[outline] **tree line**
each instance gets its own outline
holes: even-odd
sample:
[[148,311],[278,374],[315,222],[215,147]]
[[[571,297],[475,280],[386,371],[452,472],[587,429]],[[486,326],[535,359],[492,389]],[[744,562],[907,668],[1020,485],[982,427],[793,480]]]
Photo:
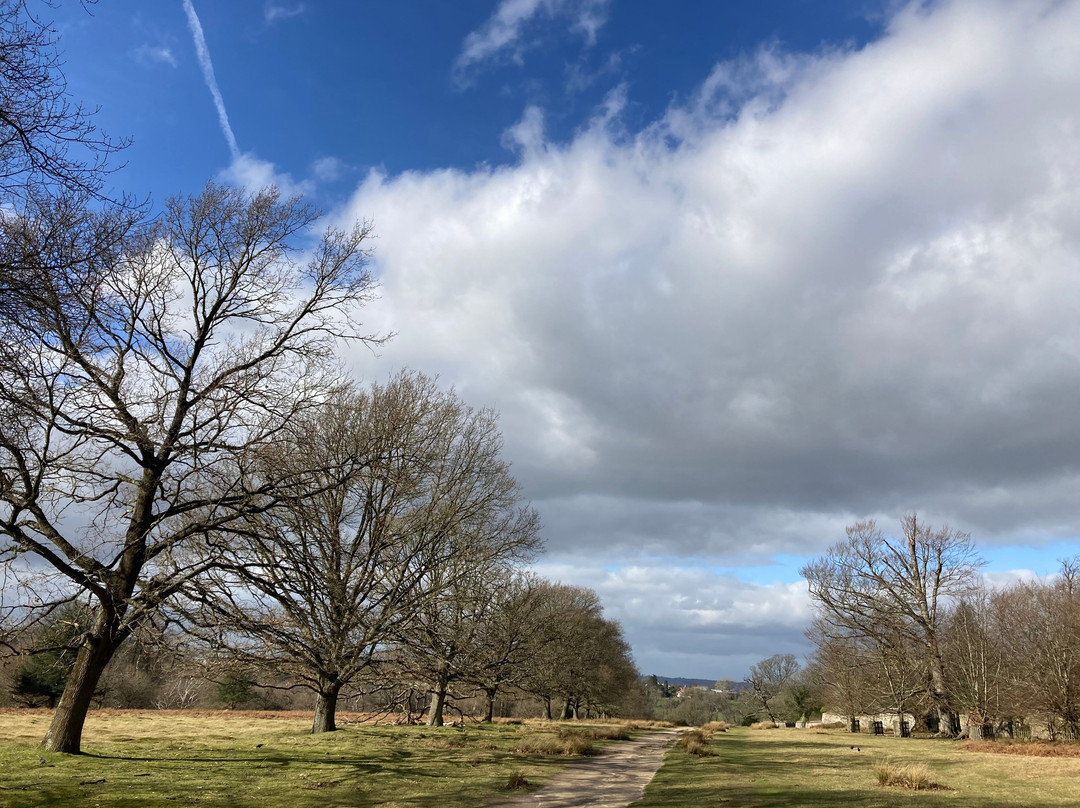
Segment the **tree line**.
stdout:
[[430,694],[428,721],[439,725],[448,700],[476,691],[486,695],[488,717],[500,692],[530,693],[561,715],[613,710],[635,674],[619,625],[604,619],[595,593],[538,580],[522,570],[539,550],[539,521],[504,462],[495,413],[471,408],[423,373],[404,370],[382,384],[361,385],[343,372],[337,355],[341,345],[379,346],[387,337],[365,331],[359,313],[375,294],[368,222],[314,234],[321,212],[270,187],[254,193],[210,182],[200,194],[171,198],[160,213],[104,190],[111,153],[125,145],[97,132],[90,115],[68,97],[50,29],[19,0],[0,0],[0,562],[0,640],[9,652],[48,654],[65,667],[64,686],[43,745],[54,751],[79,752],[84,719],[108,665],[134,637],[167,637],[182,628],[208,658],[227,658],[250,676],[271,669],[279,684],[309,688],[316,696],[314,732],[333,730],[337,700],[373,678],[412,683]]
[[946,527],[932,528],[912,513],[903,519],[901,536],[889,537],[870,520],[847,528],[847,538],[802,570],[819,611],[809,635],[817,646],[815,661],[823,699],[831,709],[850,716],[884,713],[915,716],[941,734],[992,738],[996,733],[1024,734],[1035,724],[1052,738],[1080,736],[1080,557],[1062,562],[1059,573],[1047,580],[1021,581],[1002,587],[989,587],[977,573],[982,565],[969,535]]

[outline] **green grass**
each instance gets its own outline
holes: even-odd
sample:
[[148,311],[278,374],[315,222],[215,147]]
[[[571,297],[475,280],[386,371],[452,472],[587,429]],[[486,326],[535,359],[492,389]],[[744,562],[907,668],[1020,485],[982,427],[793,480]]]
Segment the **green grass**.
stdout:
[[[665,763],[634,808],[720,806],[744,808],[880,808],[887,806],[915,806],[930,808],[1007,808],[1080,805],[1080,759],[1010,756],[964,751],[953,741],[852,735],[845,732],[781,729],[766,732],[735,728],[711,736],[707,743],[714,756],[691,755],[677,746],[668,751]],[[887,760],[894,768],[923,763],[932,782],[944,788],[927,790],[879,786],[875,765]]]
[[334,733],[310,736],[310,717],[262,718],[239,713],[214,715],[146,711],[90,713],[79,757],[41,752],[39,745],[51,717],[46,711],[0,711],[0,806],[74,805],[119,807],[184,805],[271,808],[342,806],[479,806],[496,797],[519,793],[506,790],[511,779],[527,780],[531,789],[549,779],[569,758],[512,752],[523,738],[558,737],[559,725],[543,722],[520,725],[467,725],[464,731],[453,727],[438,728],[351,724]]

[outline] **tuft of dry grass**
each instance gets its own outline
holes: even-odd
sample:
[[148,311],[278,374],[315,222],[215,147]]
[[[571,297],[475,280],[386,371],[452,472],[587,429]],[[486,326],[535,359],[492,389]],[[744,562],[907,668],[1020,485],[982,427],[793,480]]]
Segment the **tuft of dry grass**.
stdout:
[[777,724],[771,721],[760,721],[752,724],[750,728],[756,730],[761,730],[774,729],[779,728]]
[[696,755],[700,757],[709,757],[715,754],[708,746],[708,735],[704,732],[700,730],[690,730],[682,735],[678,741],[678,745],[689,754]]
[[578,756],[596,754],[594,739],[581,732],[564,732],[562,727],[556,735],[544,734],[527,734],[513,747],[512,751],[519,754],[533,754],[557,756]]
[[969,741],[961,744],[959,748],[965,751],[984,753],[1059,758],[1080,758],[1080,745],[1064,743],[1042,742],[1012,742],[1005,740],[999,741]]
[[511,791],[520,790],[529,787],[531,784],[522,772],[516,770],[511,773],[505,786],[506,790]]
[[712,721],[702,725],[701,730],[707,733],[725,732],[732,726],[728,723],[723,721]]
[[496,717],[492,719],[494,724],[516,726],[525,724],[524,719],[515,717]]
[[874,773],[880,786],[887,787],[900,787],[915,790],[935,790],[945,788],[931,779],[931,770],[923,763],[898,764],[888,759],[882,759],[874,764]]
[[840,721],[835,721],[833,722],[823,723],[819,725],[820,729],[848,729],[847,723]]

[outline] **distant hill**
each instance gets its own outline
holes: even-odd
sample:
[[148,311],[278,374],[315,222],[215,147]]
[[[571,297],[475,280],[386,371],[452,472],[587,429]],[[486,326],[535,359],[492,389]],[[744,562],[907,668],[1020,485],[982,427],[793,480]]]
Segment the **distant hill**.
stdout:
[[[671,686],[698,686],[711,689],[717,680],[702,679],[679,677],[670,677],[657,674],[656,677],[659,683],[667,682]],[[746,682],[734,682],[734,691],[740,691],[748,686]]]

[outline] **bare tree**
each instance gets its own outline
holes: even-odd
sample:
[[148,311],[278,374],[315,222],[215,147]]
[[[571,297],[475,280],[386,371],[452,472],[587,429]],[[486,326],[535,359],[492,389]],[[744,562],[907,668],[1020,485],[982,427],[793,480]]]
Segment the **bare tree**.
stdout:
[[941,732],[955,735],[959,729],[948,686],[941,634],[946,601],[969,590],[980,564],[969,535],[946,526],[934,530],[920,523],[915,513],[902,520],[903,536],[898,539],[886,536],[872,520],[858,523],[847,528],[847,540],[833,546],[826,555],[805,566],[800,572],[808,580],[811,597],[818,603],[821,619],[832,627],[829,631],[872,638],[883,627],[898,628],[920,647],[929,673],[929,696],[941,719]]
[[1004,657],[1004,678],[1008,686],[1003,696],[1009,703],[1005,711],[1013,714],[1045,717],[1052,736],[1063,730],[1074,737],[1080,737],[1080,557],[1063,561],[1059,575],[1047,582],[1021,582],[993,595],[993,612],[995,616],[995,639]]
[[56,196],[71,194],[81,197],[98,197],[109,171],[108,159],[127,145],[127,141],[113,140],[93,123],[93,113],[70,98],[57,49],[58,38],[51,26],[31,11],[26,0],[0,0],[0,200],[8,204],[43,195]]
[[[108,217],[66,207],[63,200],[0,221],[0,262],[19,267],[34,282],[21,288],[15,305],[0,312],[0,350],[13,359],[0,367],[0,556],[9,575],[18,575],[25,601],[8,604],[8,616],[22,615],[31,604],[56,604],[85,594],[93,601],[93,619],[80,644],[74,667],[44,742],[50,750],[78,753],[85,714],[99,677],[119,645],[189,579],[203,572],[207,561],[181,566],[173,555],[184,544],[274,504],[282,495],[271,480],[251,488],[247,471],[261,448],[275,442],[294,418],[324,396],[337,380],[330,364],[337,338],[359,339],[354,308],[372,295],[373,282],[366,268],[368,227],[327,232],[305,261],[298,260],[297,245],[317,218],[298,198],[282,200],[274,189],[253,195],[211,184],[199,196],[171,200],[159,220],[140,227],[110,228]],[[105,229],[108,249],[83,251]]]
[[379,658],[379,653],[455,581],[444,573],[467,558],[507,556],[535,542],[535,520],[529,511],[509,530],[476,532],[476,523],[493,524],[516,507],[518,488],[500,454],[500,440],[493,412],[468,409],[452,392],[440,391],[434,380],[419,373],[401,372],[384,385],[374,384],[368,390],[342,389],[296,420],[253,460],[249,488],[270,485],[289,494],[278,506],[229,525],[206,548],[217,558],[216,568],[184,588],[190,607],[185,614],[200,635],[249,663],[289,674],[317,695],[313,732],[333,731],[338,695]]
[[525,681],[530,664],[540,650],[545,638],[543,622],[546,582],[534,575],[508,569],[491,590],[491,607],[475,637],[476,648],[471,652],[471,669],[465,678],[482,692],[486,703],[483,722],[493,721],[495,700],[500,692],[521,687]]
[[776,654],[752,666],[745,680],[760,710],[773,722],[780,720],[783,709],[779,703],[786,697],[800,669],[799,664],[793,654]]
[[957,704],[967,713],[969,737],[977,741],[1000,720],[1006,718],[1008,685],[1005,681],[1005,658],[1002,652],[1002,632],[996,624],[991,592],[980,588],[971,592],[950,611],[944,633],[944,641],[951,663],[948,671],[951,677],[950,687]]
[[614,714],[637,686],[639,676],[619,622],[604,619],[600,600],[594,591],[586,588],[550,583],[541,588],[542,599],[536,647],[522,681],[523,688],[544,701],[546,717],[552,718],[552,701],[559,703],[558,718],[583,718],[587,713]]
[[395,656],[406,677],[426,688],[430,698],[426,721],[429,726],[443,726],[447,701],[467,694],[457,689],[471,686],[491,660],[483,649],[485,637],[492,630],[489,624],[496,619],[502,597],[498,594],[512,579],[511,563],[530,557],[538,547],[538,518],[532,509],[513,508],[492,514],[493,518],[483,533],[491,537],[483,545],[475,544],[433,572],[430,585],[435,596],[425,600],[412,621],[399,632]]

